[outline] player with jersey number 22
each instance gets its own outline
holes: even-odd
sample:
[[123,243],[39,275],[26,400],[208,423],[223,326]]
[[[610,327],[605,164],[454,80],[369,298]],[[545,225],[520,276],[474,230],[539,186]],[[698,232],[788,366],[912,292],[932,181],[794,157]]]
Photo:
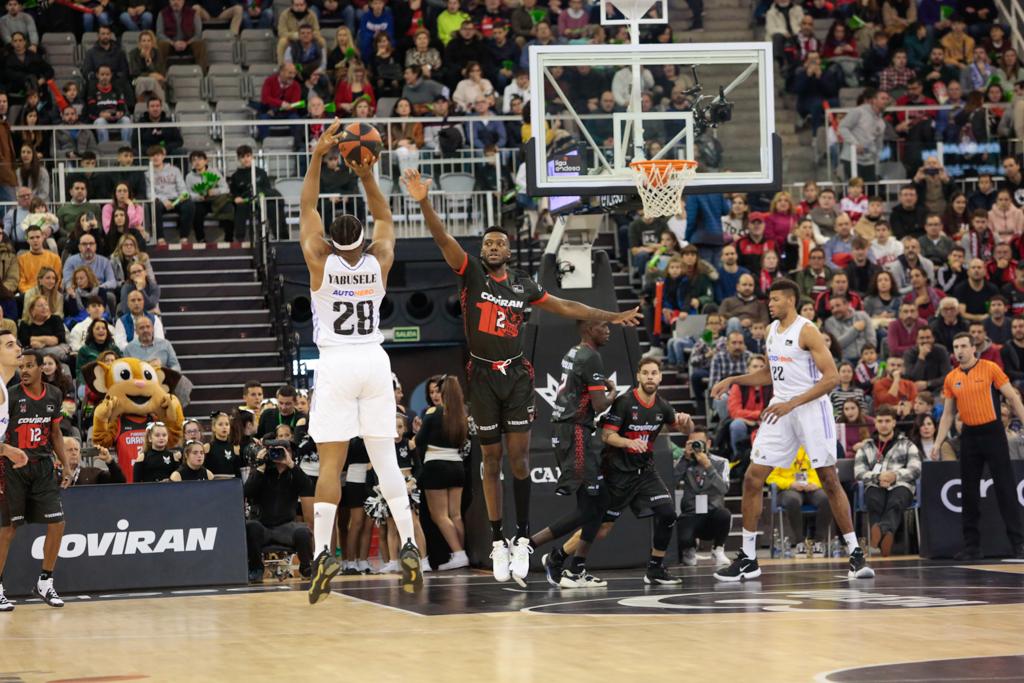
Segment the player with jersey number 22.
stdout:
[[364,226],[354,215],[337,216],[326,232],[318,208],[321,166],[326,155],[337,147],[340,122],[336,119],[318,139],[300,194],[300,244],[309,272],[315,342],[320,352],[309,419],[309,434],[318,446],[320,469],[314,501],[314,550],[317,555],[308,597],[312,605],[330,595],[330,581],[341,569],[330,548],[337,506],[340,499],[340,477],[351,439],[361,436],[403,544],[400,554],[401,586],[408,593],[422,588],[422,570],[406,484],[395,457],[396,408],[390,360],[382,345],[384,338],[380,330],[380,306],[385,294],[388,275],[394,261],[395,235],[391,210],[372,172],[376,159],[360,164],[346,162],[362,184],[373,223],[370,246],[364,249]]
[[[483,490],[492,536],[492,558],[494,578],[499,581],[513,580],[525,587],[530,553],[529,509],[531,486],[529,459],[530,428],[534,417],[533,367],[523,353],[523,334],[527,309],[532,307],[579,321],[594,321],[636,326],[642,318],[638,308],[622,312],[605,311],[550,295],[526,273],[507,267],[512,258],[508,234],[499,227],[487,227],[484,232],[480,256],[471,258],[445,228],[428,197],[430,181],[422,179],[417,171],[409,168],[401,179],[411,198],[418,202],[432,237],[460,281],[460,297],[468,346],[471,359],[467,370],[470,413],[475,423],[483,457]],[[513,477],[513,493],[516,515],[516,531],[511,541],[507,541],[503,530],[501,470],[503,435],[509,455]]]
[[769,329],[766,344],[769,366],[751,373],[724,379],[711,388],[711,396],[716,399],[726,394],[733,383],[743,386],[773,385],[773,399],[762,414],[762,424],[754,440],[751,461],[743,482],[742,511],[743,516],[742,549],[729,567],[715,573],[715,578],[726,582],[757,578],[761,573],[756,557],[756,531],[762,510],[764,482],[774,467],[789,467],[799,448],[803,446],[823,485],[835,520],[849,551],[849,579],[873,578],[874,572],[867,564],[855,533],[848,499],[840,483],[836,467],[837,435],[829,394],[838,383],[838,371],[822,335],[812,321],[797,314],[797,305],[800,295],[798,286],[792,281],[781,279],[770,285],[768,308],[774,320]]

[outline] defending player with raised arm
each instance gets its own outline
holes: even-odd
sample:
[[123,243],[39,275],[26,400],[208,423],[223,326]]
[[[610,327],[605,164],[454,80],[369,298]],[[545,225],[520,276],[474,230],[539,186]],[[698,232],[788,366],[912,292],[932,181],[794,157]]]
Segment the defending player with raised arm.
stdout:
[[361,436],[404,545],[400,557],[403,590],[413,593],[423,586],[419,552],[414,542],[414,527],[405,481],[394,457],[395,418],[396,410],[390,361],[382,346],[384,338],[379,329],[381,302],[385,295],[387,278],[394,259],[395,236],[391,212],[373,174],[374,160],[365,164],[347,163],[362,183],[373,222],[370,246],[364,250],[364,225],[353,215],[341,215],[332,222],[326,234],[317,207],[320,191],[320,168],[326,155],[337,147],[340,122],[335,120],[318,140],[300,194],[300,241],[309,272],[314,326],[313,335],[320,353],[309,420],[309,434],[319,447],[320,471],[314,501],[314,545],[316,556],[308,598],[312,605],[330,595],[330,581],[341,568],[330,547],[340,495],[340,477],[352,438]]
[[[419,203],[425,222],[447,263],[459,278],[465,330],[471,359],[468,369],[468,395],[483,454],[483,489],[492,535],[492,554],[494,577],[499,581],[513,580],[525,587],[531,549],[529,538],[529,509],[531,482],[529,474],[529,434],[534,415],[533,365],[524,357],[521,332],[527,308],[534,307],[575,320],[607,322],[635,326],[642,319],[638,307],[625,312],[606,311],[552,296],[526,273],[507,268],[512,257],[508,234],[500,228],[492,227],[485,230],[480,257],[471,258],[446,230],[442,221],[433,209],[428,196],[430,181],[422,179],[416,170],[407,169],[402,180],[410,197]],[[512,470],[516,517],[516,529],[510,542],[506,540],[502,520],[502,491],[500,479],[503,435],[506,443]]]
[[719,581],[739,581],[758,577],[761,573],[756,557],[756,531],[762,510],[764,482],[773,468],[789,466],[802,445],[822,481],[835,521],[850,552],[848,578],[872,578],[875,572],[867,565],[855,533],[848,499],[839,481],[836,465],[837,439],[834,415],[828,395],[838,383],[838,371],[822,335],[811,321],[797,314],[798,288],[791,280],[779,279],[769,287],[769,310],[774,320],[769,329],[766,345],[769,366],[755,372],[723,379],[712,387],[711,396],[716,399],[724,395],[732,385],[753,386],[773,384],[773,398],[762,414],[762,424],[754,440],[751,462],[744,478],[742,505],[743,520],[742,549],[729,567],[714,573]]

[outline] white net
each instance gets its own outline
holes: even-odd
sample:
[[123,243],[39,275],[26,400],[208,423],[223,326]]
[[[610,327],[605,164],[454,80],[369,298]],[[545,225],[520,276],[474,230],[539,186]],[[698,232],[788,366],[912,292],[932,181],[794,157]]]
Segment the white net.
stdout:
[[648,218],[667,217],[675,215],[681,211],[680,200],[686,182],[696,174],[697,163],[693,161],[675,160],[634,161],[629,165],[635,177],[637,191],[642,201],[644,216]]

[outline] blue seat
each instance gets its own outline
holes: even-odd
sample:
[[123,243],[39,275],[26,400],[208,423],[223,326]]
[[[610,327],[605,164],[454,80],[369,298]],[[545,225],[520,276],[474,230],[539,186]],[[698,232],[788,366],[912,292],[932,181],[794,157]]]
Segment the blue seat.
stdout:
[[[915,535],[920,527],[919,522],[919,514],[921,495],[921,481],[919,477],[916,483],[915,494],[911,504],[906,508],[902,525],[904,546],[909,554],[910,548],[910,534],[909,515],[913,516]],[[864,496],[865,487],[862,481],[858,481],[855,499],[855,507],[854,514],[861,513],[863,522],[865,539],[870,539],[870,520]],[[865,548],[865,554],[870,555],[871,549],[869,540]]]

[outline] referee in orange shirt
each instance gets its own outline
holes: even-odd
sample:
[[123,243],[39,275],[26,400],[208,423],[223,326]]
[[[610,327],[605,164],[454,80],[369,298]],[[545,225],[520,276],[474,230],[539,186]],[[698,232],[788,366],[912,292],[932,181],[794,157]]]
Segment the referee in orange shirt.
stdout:
[[998,389],[1020,420],[1024,423],[1024,404],[1002,369],[993,362],[978,359],[969,334],[962,331],[953,337],[953,352],[960,365],[946,376],[943,391],[945,406],[933,447],[932,460],[938,460],[937,453],[947,436],[957,410],[964,424],[959,458],[961,473],[963,548],[954,558],[959,561],[982,559],[979,524],[980,486],[984,465],[988,463],[1000,511],[1012,549],[1011,556],[1024,560],[1024,536],[1016,493],[1015,478],[1009,457],[1008,443],[993,388]]

